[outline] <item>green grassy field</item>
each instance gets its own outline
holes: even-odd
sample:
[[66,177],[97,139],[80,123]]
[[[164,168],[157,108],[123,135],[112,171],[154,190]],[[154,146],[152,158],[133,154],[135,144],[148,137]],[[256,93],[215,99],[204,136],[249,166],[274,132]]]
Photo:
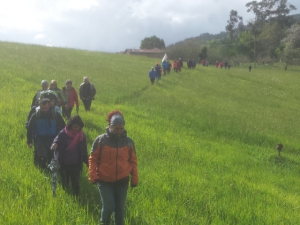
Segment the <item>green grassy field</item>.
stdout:
[[[161,81],[151,86],[147,75],[149,70],[159,59],[58,48],[50,48],[32,45],[0,42],[0,95],[1,99],[0,162],[0,224],[97,224],[100,216],[101,203],[97,188],[89,183],[85,167],[81,179],[81,191],[79,201],[75,199],[59,185],[56,198],[52,197],[50,175],[39,171],[33,164],[33,154],[26,144],[26,130],[24,126],[33,96],[40,87],[41,79],[56,80],[61,88],[66,79],[72,79],[77,91],[84,75],[88,76],[97,89],[96,99],[92,104],[91,112],[85,112],[81,103],[79,114],[84,119],[89,150],[94,139],[105,130],[106,124],[105,120],[107,112],[117,109],[122,111],[126,120],[126,127],[128,134],[135,142],[139,163],[139,172],[140,182],[138,187],[128,191],[126,215],[126,225],[215,224],[292,224],[300,224],[300,197],[299,138],[300,110],[299,67],[291,67],[288,71],[284,71],[281,65],[269,66],[258,66],[250,73],[247,69],[248,65],[233,67],[229,70],[198,66],[193,71],[183,67],[182,73],[163,76]],[[283,143],[284,147],[280,158],[275,148],[278,143]]]

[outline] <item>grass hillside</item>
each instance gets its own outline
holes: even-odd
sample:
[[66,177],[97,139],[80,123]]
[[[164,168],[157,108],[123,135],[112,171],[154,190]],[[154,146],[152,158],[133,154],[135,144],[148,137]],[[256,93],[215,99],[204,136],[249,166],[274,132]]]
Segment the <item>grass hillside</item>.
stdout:
[[[161,81],[152,86],[147,75],[150,68],[160,59],[47,47],[0,42],[0,95],[1,99],[0,162],[0,224],[97,224],[100,216],[101,203],[98,191],[87,179],[87,168],[84,169],[81,179],[81,191],[79,200],[74,199],[58,185],[56,198],[52,197],[50,175],[39,171],[33,164],[33,150],[26,146],[26,130],[24,126],[33,96],[40,87],[41,80],[57,80],[59,87],[63,86],[66,79],[73,79],[73,85],[77,90],[84,76],[88,76],[98,90],[90,112],[84,112],[82,103],[79,112],[85,123],[84,131],[87,136],[89,150],[94,139],[105,130],[106,125],[105,119],[108,112],[119,108],[125,116],[127,133],[134,140],[138,157],[140,182],[138,187],[128,191],[126,215],[126,225],[213,224],[300,224],[300,172],[299,163],[300,112],[299,67],[291,67],[288,71],[284,71],[281,65],[258,67],[248,73],[247,66],[233,67],[229,70],[198,66],[193,70],[189,70],[185,67],[181,73],[163,76]],[[284,146],[280,158],[275,150],[276,144],[281,142]]]

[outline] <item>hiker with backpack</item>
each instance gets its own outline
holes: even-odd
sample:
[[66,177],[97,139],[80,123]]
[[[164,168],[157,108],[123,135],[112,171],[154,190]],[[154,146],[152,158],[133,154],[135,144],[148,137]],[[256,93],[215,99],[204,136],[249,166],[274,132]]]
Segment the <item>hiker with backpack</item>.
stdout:
[[108,126],[106,129],[106,133],[100,135],[93,142],[91,154],[89,158],[89,179],[92,183],[97,185],[100,193],[102,203],[101,218],[100,220],[101,224],[110,224],[110,219],[114,211],[115,223],[118,224],[124,224],[125,210],[125,205],[129,181],[132,188],[138,186],[138,177],[137,158],[133,140],[127,136],[127,133],[125,129],[125,121],[121,112],[116,110],[109,113],[107,117]]
[[92,100],[96,99],[94,97],[96,93],[96,90],[93,84],[89,82],[89,78],[88,77],[84,77],[83,80],[83,84],[82,82],[79,88],[79,94],[80,98],[82,101],[84,105],[86,111],[90,111],[90,109],[92,101]]
[[49,86],[49,84],[47,80],[43,80],[42,79],[41,84],[42,89],[37,91],[33,98],[31,106],[31,109],[33,106],[37,106],[39,105],[38,103],[40,102],[38,102],[40,98],[41,93],[47,90]]
[[[47,90],[42,92],[39,100],[45,98],[49,99],[49,105],[50,109],[54,109],[57,113],[61,114],[61,110],[60,109],[57,105],[58,100],[57,96],[55,92],[51,90]],[[31,109],[28,115],[27,120],[25,126],[27,129],[29,121],[33,113],[34,113],[40,108],[39,104],[38,106],[34,105]]]
[[65,104],[62,108],[63,116],[67,118],[68,119],[70,118],[73,108],[76,102],[76,110],[78,113],[79,107],[78,95],[75,89],[72,85],[72,82],[69,78],[65,83],[65,87],[63,87],[62,91],[64,96],[66,100],[66,106]]
[[27,128],[27,144],[30,149],[34,146],[34,164],[38,166],[43,169],[46,169],[49,163],[53,156],[53,153],[50,149],[52,143],[54,139],[58,133],[65,125],[65,123],[61,115],[52,108],[50,108],[50,99],[44,98],[39,100],[39,104],[40,108],[34,112],[29,120]]
[[52,149],[58,152],[58,161],[60,166],[59,171],[61,179],[63,189],[66,190],[68,186],[69,180],[71,180],[72,187],[74,195],[78,197],[80,188],[79,185],[79,179],[83,164],[84,162],[88,167],[88,157],[86,139],[85,135],[83,131],[84,123],[79,115],[76,115],[70,118],[65,128],[60,131],[54,140],[51,149]]

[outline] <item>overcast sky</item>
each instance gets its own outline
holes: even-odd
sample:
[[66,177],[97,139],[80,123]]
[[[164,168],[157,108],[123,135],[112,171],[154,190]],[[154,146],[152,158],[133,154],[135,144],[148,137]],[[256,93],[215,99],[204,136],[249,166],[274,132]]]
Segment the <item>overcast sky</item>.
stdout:
[[[0,0],[0,41],[8,41],[46,45],[108,52],[116,52],[123,51],[127,48],[139,48],[142,39],[155,35],[164,40],[166,45],[172,44],[187,38],[199,36],[202,33],[207,33],[216,34],[224,31],[229,16],[230,10],[237,10],[239,14],[243,17],[245,23],[255,17],[252,13],[247,13],[246,3],[252,1],[250,0],[158,0]],[[300,13],[300,0],[289,0],[288,2],[296,6],[297,10],[290,13],[292,14]]]

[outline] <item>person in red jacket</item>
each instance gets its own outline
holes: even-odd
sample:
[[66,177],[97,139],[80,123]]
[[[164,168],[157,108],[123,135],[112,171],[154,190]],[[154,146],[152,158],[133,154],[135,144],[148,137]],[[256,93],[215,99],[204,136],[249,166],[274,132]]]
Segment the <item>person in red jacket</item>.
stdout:
[[179,72],[178,71],[177,69],[178,63],[177,65],[177,60],[174,60],[173,63],[172,68],[173,66],[174,72],[175,73]]
[[125,210],[125,205],[127,194],[128,185],[130,180],[131,187],[136,187],[138,184],[138,177],[137,158],[133,140],[127,136],[127,133],[124,127],[125,123],[124,117],[120,111],[116,110],[109,113],[107,117],[108,126],[106,129],[106,133],[102,134],[95,139],[92,148],[91,154],[89,158],[89,179],[93,184],[97,184],[99,190],[102,203],[101,218],[100,220],[101,224],[110,224],[111,215],[114,213],[115,221],[116,224],[120,225],[124,224]]
[[68,119],[70,118],[75,102],[76,104],[76,110],[78,113],[79,107],[78,95],[75,89],[72,85],[72,82],[69,78],[67,81],[66,79],[65,87],[62,88],[62,91],[67,103],[62,109],[63,116],[67,118]]

